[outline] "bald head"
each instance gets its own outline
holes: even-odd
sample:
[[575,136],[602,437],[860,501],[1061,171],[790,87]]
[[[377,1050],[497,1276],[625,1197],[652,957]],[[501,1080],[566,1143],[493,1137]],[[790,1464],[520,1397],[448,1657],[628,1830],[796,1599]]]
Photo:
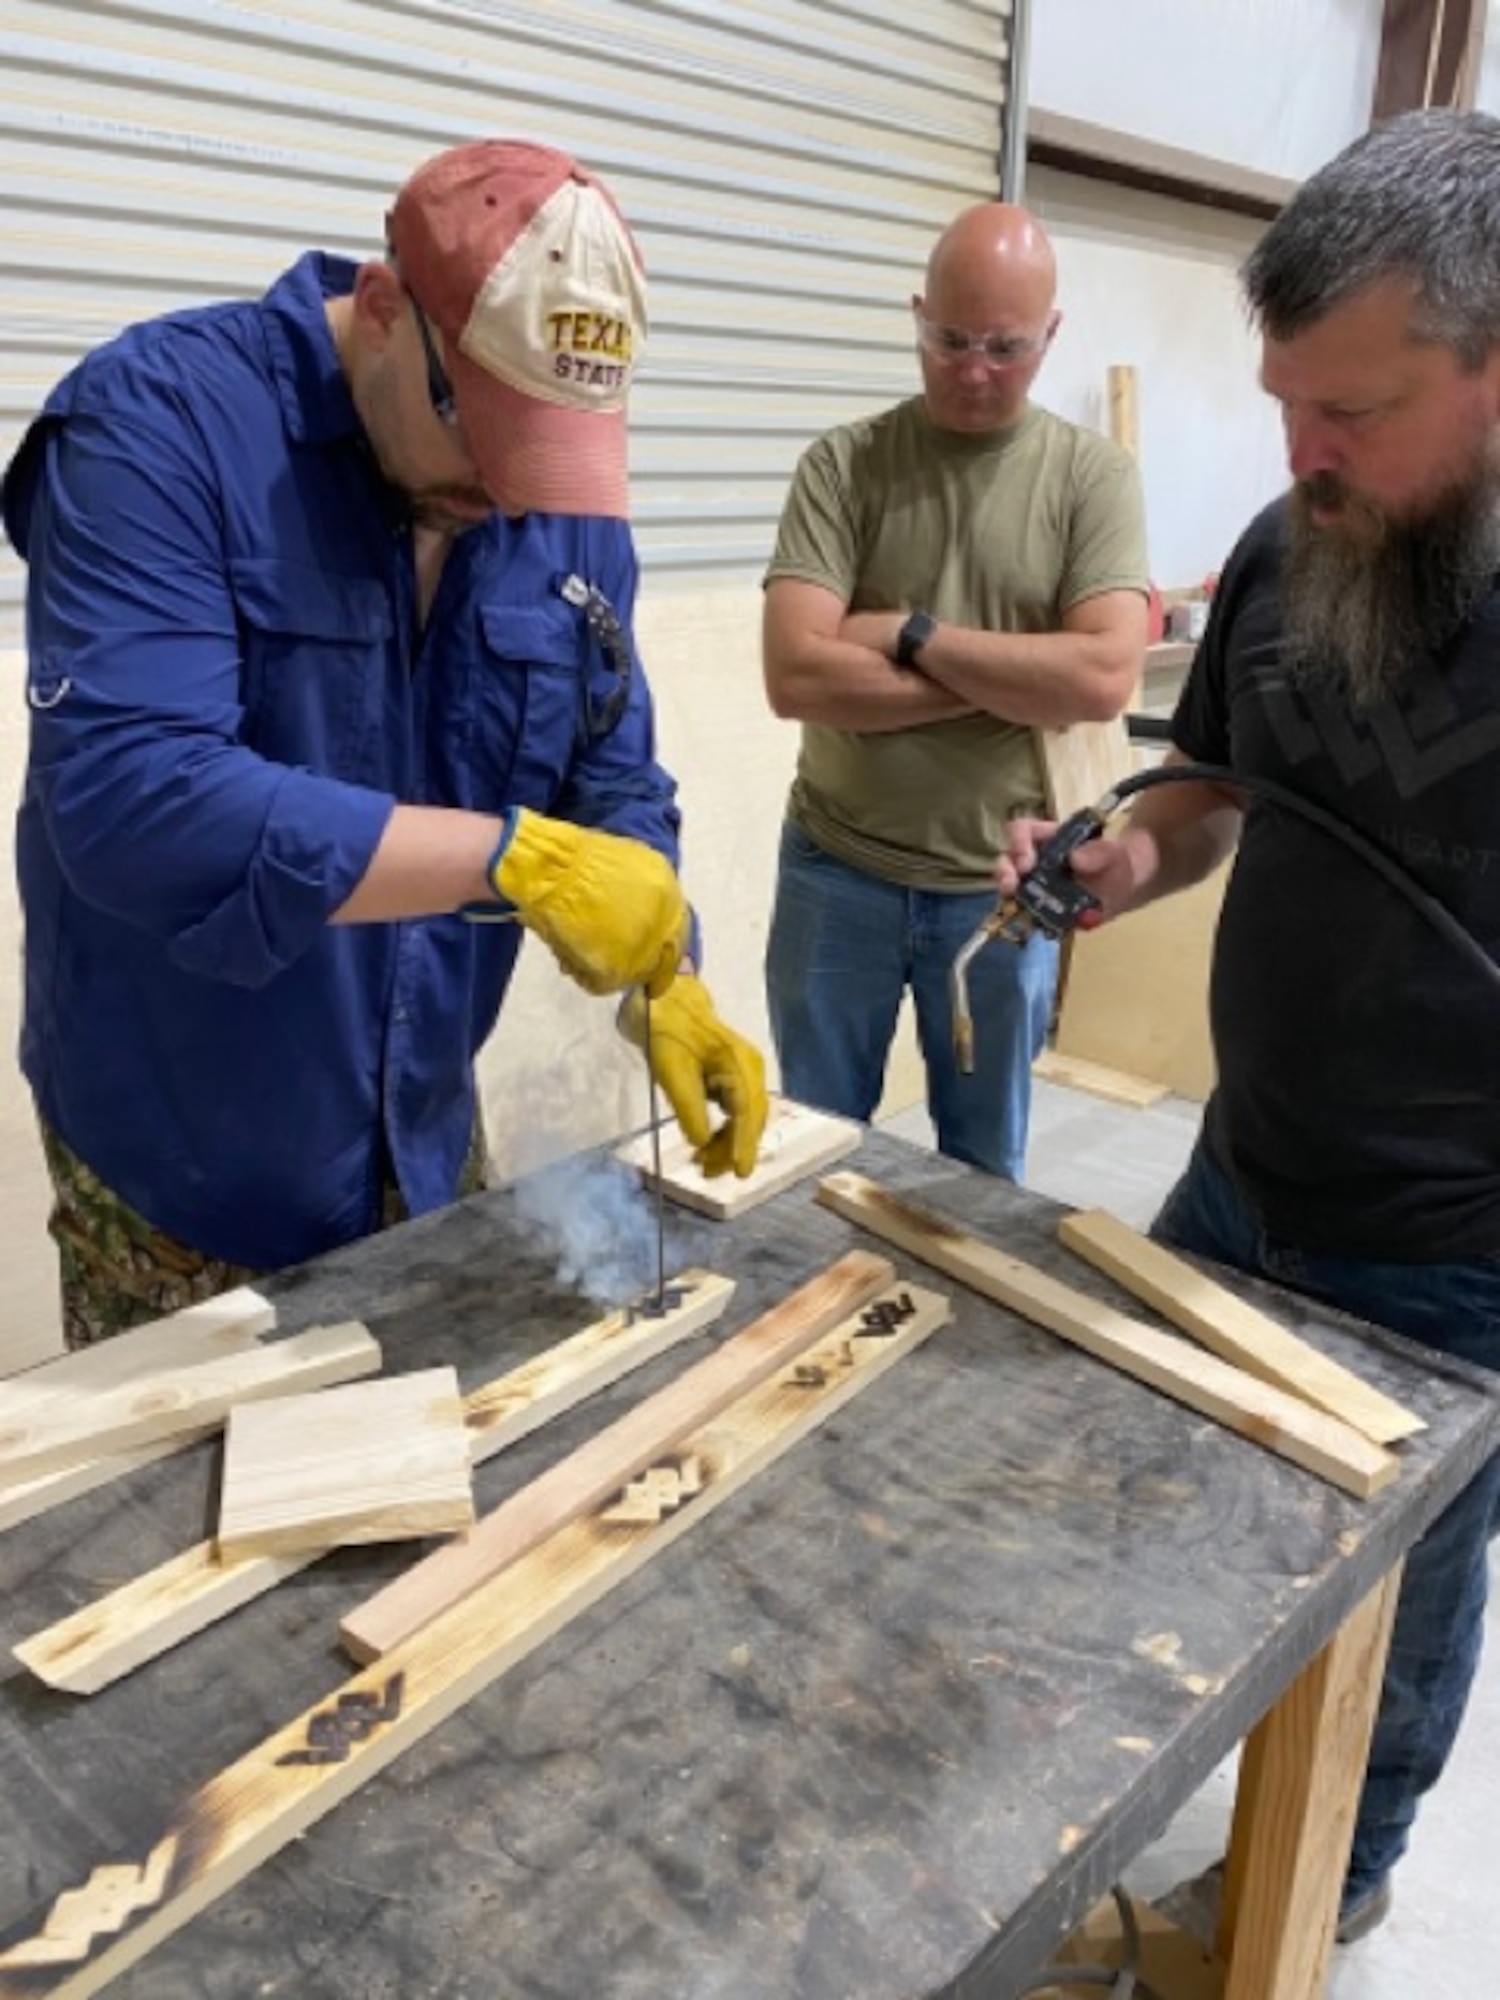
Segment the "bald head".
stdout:
[[[1049,238],[1036,220],[1024,207],[991,201],[964,210],[939,237],[928,259],[925,292],[930,312],[934,311],[934,298],[979,298],[991,314],[1009,312],[1043,318],[1051,310],[1056,290],[1056,260]],[[978,326],[992,323],[982,315],[965,322]],[[946,305],[938,316],[949,317]]]
[[912,301],[918,317],[925,399],[930,418],[941,429],[981,434],[1006,428],[1024,414],[1031,386],[1059,320],[1055,310],[1056,260],[1046,232],[1028,211],[1012,204],[989,201],[962,211],[936,241],[928,260],[925,293]]

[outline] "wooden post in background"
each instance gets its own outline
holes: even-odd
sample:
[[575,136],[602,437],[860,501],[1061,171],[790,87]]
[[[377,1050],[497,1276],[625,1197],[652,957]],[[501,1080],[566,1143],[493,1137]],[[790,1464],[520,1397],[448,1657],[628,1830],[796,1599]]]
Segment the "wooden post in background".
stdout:
[[1139,458],[1139,443],[1136,370],[1130,364],[1114,364],[1107,369],[1107,391],[1109,436],[1134,457]]
[[[1091,1086],[1107,1094],[1154,1083],[1201,1102],[1212,1087],[1214,1068],[1207,1027],[1206,992],[1211,943],[1225,876],[1223,867],[1206,882],[1133,915],[1126,923],[1068,939],[1062,964],[1051,1055],[1114,1076],[1112,1086],[1102,1074]],[[1110,724],[1075,725],[1071,730],[1045,732],[1043,760],[1051,807],[1057,816],[1096,797],[1137,764],[1123,719]],[[1107,427],[1112,440],[1140,460],[1138,379],[1134,365],[1114,364],[1106,370]],[[1129,705],[1138,711],[1144,706],[1144,686],[1138,686]]]
[[[1139,463],[1140,451],[1136,368],[1130,364],[1111,364],[1107,370],[1107,402],[1109,435],[1111,440],[1127,452]],[[1133,690],[1129,706],[1138,712],[1144,705],[1144,666]],[[1152,641],[1161,637],[1159,609],[1153,613],[1153,622],[1147,637]],[[1153,586],[1152,605],[1160,606]],[[1127,753],[1126,768],[1133,761]]]

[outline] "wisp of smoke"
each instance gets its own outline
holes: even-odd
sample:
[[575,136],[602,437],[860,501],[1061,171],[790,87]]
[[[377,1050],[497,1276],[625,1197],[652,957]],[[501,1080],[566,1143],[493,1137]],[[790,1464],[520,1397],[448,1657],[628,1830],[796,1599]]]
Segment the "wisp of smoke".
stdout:
[[[657,1277],[655,1197],[647,1194],[633,1170],[610,1158],[562,1161],[516,1184],[517,1213],[557,1252],[557,1278],[602,1303],[617,1307],[655,1291]],[[676,1266],[670,1229],[668,1233],[667,1273],[670,1277]]]

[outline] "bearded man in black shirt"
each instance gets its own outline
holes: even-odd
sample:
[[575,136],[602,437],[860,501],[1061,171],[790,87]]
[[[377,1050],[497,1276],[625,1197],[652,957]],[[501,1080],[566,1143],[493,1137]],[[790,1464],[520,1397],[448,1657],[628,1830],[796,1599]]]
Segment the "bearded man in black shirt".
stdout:
[[[1217,934],[1209,999],[1218,1078],[1195,1153],[1153,1227],[1160,1239],[1273,1280],[1469,1361],[1500,1370],[1500,539],[1500,121],[1441,110],[1404,115],[1369,132],[1306,183],[1260,241],[1242,276],[1262,342],[1261,383],[1282,409],[1292,490],[1251,524],[1230,558],[1172,723],[1170,761],[1223,766],[1227,781],[1166,783],[1143,794],[1118,835],[1078,849],[1072,863],[1112,918],[1200,879],[1237,847]],[[1461,1722],[1482,1643],[1490,1541],[1500,1523],[1500,1456],[1494,1457],[1409,1554],[1344,1888],[1337,1936],[1346,1943],[1382,1921],[1420,1797],[1440,1776]],[[1044,824],[1018,821],[998,872],[1004,893],[1032,863]],[[1318,812],[1354,830],[1406,879],[1402,885],[1315,822]]]

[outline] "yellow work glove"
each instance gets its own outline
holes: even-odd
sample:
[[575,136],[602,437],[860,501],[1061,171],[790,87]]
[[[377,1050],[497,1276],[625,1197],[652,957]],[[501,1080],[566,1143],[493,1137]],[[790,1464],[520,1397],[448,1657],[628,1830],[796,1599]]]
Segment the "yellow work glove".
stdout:
[[[740,1178],[747,1177],[755,1167],[769,1109],[762,1056],[754,1046],[719,1019],[705,985],[695,976],[684,974],[651,1007],[649,1061],[653,1073],[670,1102],[702,1172],[711,1178],[732,1169]],[[646,1008],[639,992],[628,995],[620,1014],[621,1030],[638,1047],[646,1047]],[[709,1116],[710,1101],[728,1113],[725,1122],[713,1129]]]
[[655,1002],[671,983],[690,936],[691,916],[674,871],[665,857],[640,841],[581,827],[522,808],[510,809],[505,834],[489,864],[488,876],[497,893],[514,905],[520,921],[550,947],[565,972],[588,991],[597,995],[645,985]]

